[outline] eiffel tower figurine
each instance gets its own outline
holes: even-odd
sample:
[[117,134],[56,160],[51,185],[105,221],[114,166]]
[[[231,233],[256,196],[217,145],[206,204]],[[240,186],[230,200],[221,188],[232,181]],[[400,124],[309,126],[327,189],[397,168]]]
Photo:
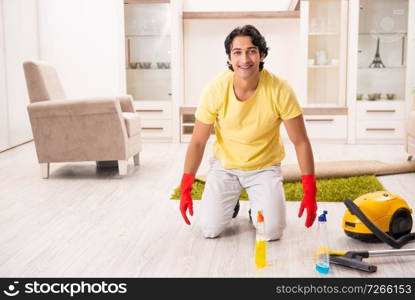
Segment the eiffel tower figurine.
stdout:
[[369,68],[385,68],[385,66],[382,61],[380,57],[379,48],[380,43],[380,39],[378,36],[377,41],[377,47],[376,51],[375,56],[372,62],[369,66]]

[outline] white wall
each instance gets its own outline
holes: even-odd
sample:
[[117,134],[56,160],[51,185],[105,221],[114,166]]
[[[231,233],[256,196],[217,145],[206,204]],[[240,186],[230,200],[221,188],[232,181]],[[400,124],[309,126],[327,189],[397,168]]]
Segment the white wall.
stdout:
[[292,0],[258,0],[252,1],[230,0],[184,0],[183,5],[183,10],[186,11],[280,11],[287,10]]
[[3,8],[2,1],[0,1],[0,152],[8,147],[8,124],[7,101],[6,78],[5,70],[6,64],[5,57],[4,36],[3,19],[4,21],[3,12]]
[[125,93],[125,58],[123,1],[119,0],[39,0],[40,58],[54,65],[57,69],[67,96],[73,98],[104,95],[113,96]]
[[[2,136],[0,143],[1,149],[17,145],[31,139],[32,135],[26,107],[29,102],[27,92],[22,65],[25,60],[34,59],[38,59],[37,22],[37,0],[1,0],[2,12],[3,38],[0,37],[1,44],[0,55],[0,83],[1,111],[0,132]],[[5,136],[6,131],[8,136],[6,140]]]
[[32,138],[31,129],[26,107],[29,102],[22,66],[23,60],[40,59],[55,65],[57,69],[68,97],[72,98],[104,95],[107,96],[125,94],[125,61],[123,0],[0,0],[0,151],[27,141]]
[[301,94],[301,89],[303,89],[302,73],[303,63],[302,53],[300,47],[300,24],[299,19],[243,19],[201,20],[192,19],[184,21],[184,81],[185,99],[184,104],[189,105],[197,105],[202,90],[206,83],[211,80],[221,72],[227,69],[226,63],[227,59],[224,46],[224,41],[227,35],[236,27],[241,25],[250,24],[255,25],[265,38],[270,49],[268,55],[265,59],[265,68],[282,78],[287,80],[297,94]]

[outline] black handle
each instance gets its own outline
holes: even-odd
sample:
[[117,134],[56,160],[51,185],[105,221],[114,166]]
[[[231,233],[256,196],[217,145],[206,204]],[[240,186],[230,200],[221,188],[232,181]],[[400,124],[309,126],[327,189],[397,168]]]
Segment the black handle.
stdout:
[[363,261],[358,258],[352,258],[344,256],[336,256],[330,255],[330,263],[336,264],[363,271],[372,273],[377,271],[377,266],[373,265],[370,264]]

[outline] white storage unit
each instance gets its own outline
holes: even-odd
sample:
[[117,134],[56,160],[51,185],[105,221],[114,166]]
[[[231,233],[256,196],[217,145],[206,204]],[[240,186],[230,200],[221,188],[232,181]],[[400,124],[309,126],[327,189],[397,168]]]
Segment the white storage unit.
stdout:
[[405,109],[406,105],[404,101],[379,101],[376,103],[369,101],[360,101],[357,103],[356,124],[356,142],[391,143],[403,143],[405,138]]
[[325,140],[338,141],[345,142],[347,138],[347,116],[343,115],[304,115],[304,119],[308,135],[311,140]]
[[[146,76],[138,85],[130,84],[132,93],[138,94],[159,78],[158,88],[147,89],[147,94],[141,96],[141,109],[151,106],[152,111],[144,112],[144,127],[151,127],[144,136],[168,140],[169,131],[171,140],[185,142],[190,139],[194,124],[194,112],[204,85],[222,70],[226,69],[226,57],[223,47],[223,39],[237,25],[251,23],[258,26],[272,49],[265,62],[265,67],[288,81],[294,89],[305,111],[304,116],[310,139],[347,143],[404,143],[406,114],[414,106],[410,101],[410,91],[415,85],[415,54],[414,19],[415,0],[301,0],[301,11],[284,11],[264,6],[265,2],[251,3],[241,3],[240,7],[227,8],[208,3],[200,4],[190,1],[172,0],[160,2],[170,2],[171,26],[171,79],[168,70],[126,70],[136,76]],[[395,24],[390,33],[399,33],[399,40],[387,45],[381,44],[381,53],[390,66],[380,71],[391,74],[387,83],[374,84],[373,70],[366,67],[366,60],[374,55],[371,34],[386,37],[385,32],[371,30],[372,23],[377,24]],[[368,17],[360,28],[359,21],[362,15],[362,6],[368,10],[374,5],[375,17]],[[366,101],[368,93],[382,92],[382,99],[372,102]],[[157,107],[157,103],[167,104],[170,100],[170,117],[164,105]],[[386,93],[395,93],[394,101],[386,100]],[[358,93],[364,93],[363,101],[355,101]],[[327,110],[343,109],[343,113],[327,113]],[[163,120],[171,119],[170,128]],[[377,91],[370,91],[375,87],[382,87]],[[403,32],[398,26],[406,26]],[[376,13],[383,17],[377,20]],[[154,123],[145,120],[160,120]],[[363,56],[357,53],[363,49]],[[145,104],[149,99],[153,103]],[[125,0],[129,2],[146,2]],[[169,94],[170,81],[172,85]],[[130,36],[139,39],[145,38]]]
[[148,139],[154,141],[171,141],[172,137],[172,105],[170,101],[134,101],[134,105],[136,112],[138,112],[141,118],[141,124],[142,130],[141,134],[144,139]]
[[[295,91],[301,104],[305,109],[304,117],[310,139],[315,140],[346,142],[348,131],[347,125],[346,86],[348,1],[315,0],[315,1],[301,1],[301,12],[295,11],[276,12],[271,10],[267,15],[262,12],[240,12],[231,11],[218,13],[210,12],[183,12],[183,76],[179,76],[184,79],[179,87],[184,90],[180,118],[180,141],[189,141],[193,128],[192,111],[197,106],[203,85],[224,69],[224,62],[226,58],[223,47],[223,41],[226,35],[237,25],[250,23],[258,27],[272,49],[265,61],[265,68],[288,81]],[[309,59],[313,59],[322,48],[326,49],[327,61],[315,61],[308,66]],[[288,138],[285,130],[281,124],[282,137]],[[216,58],[206,60],[207,56]],[[336,110],[341,110],[341,112],[332,112]],[[333,23],[335,28],[333,32]]]
[[346,86],[347,46],[348,12],[348,0],[322,0],[304,1],[301,1],[301,30],[304,52],[303,56],[305,61],[302,67],[307,69],[306,82],[307,94],[302,100],[308,106],[312,105],[316,107],[322,106],[341,107],[346,107]]
[[126,79],[127,93],[133,96],[135,108],[141,117],[143,139],[154,141],[173,141],[172,91],[171,40],[172,33],[171,10],[170,1],[135,1],[125,0],[124,8],[125,30],[126,64]]
[[411,90],[415,85],[414,54],[415,44],[414,32],[415,22],[414,15],[415,1],[411,0],[349,0],[349,30],[348,81],[348,105],[350,114],[348,143],[358,143],[403,144],[406,138],[405,129],[407,114],[413,107],[411,99]]
[[[303,116],[308,136],[311,141],[335,142],[346,143],[348,131],[347,126],[347,108],[327,108],[307,107],[303,109]],[[281,128],[281,133],[283,138],[287,141],[288,136],[282,123]]]

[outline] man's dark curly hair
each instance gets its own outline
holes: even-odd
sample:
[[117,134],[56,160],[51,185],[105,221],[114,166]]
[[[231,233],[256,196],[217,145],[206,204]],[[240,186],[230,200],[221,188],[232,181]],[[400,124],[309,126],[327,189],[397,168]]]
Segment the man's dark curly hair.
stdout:
[[[224,44],[226,53],[230,59],[230,56],[232,43],[235,37],[240,36],[247,36],[251,37],[253,45],[257,46],[259,50],[261,56],[266,57],[269,49],[266,44],[265,38],[261,34],[254,26],[250,25],[243,25],[245,26],[240,26],[234,29],[226,38]],[[227,61],[228,68],[234,72],[232,65]],[[259,65],[260,72],[264,66],[263,60]]]

